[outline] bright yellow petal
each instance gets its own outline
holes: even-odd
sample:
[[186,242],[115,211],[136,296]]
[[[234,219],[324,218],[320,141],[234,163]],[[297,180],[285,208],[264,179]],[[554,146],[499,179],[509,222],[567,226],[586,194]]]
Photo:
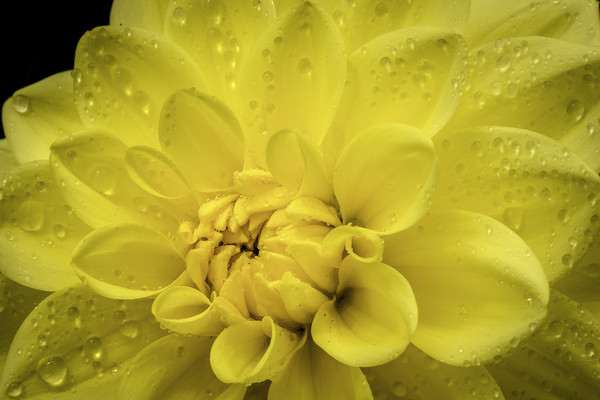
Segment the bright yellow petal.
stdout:
[[242,385],[227,385],[218,380],[211,370],[208,357],[212,343],[212,339],[204,338],[186,337],[172,334],[155,341],[146,347],[131,361],[130,372],[120,382],[117,400],[124,400],[160,400],[243,400],[246,387]]
[[469,67],[472,71],[469,85],[464,92],[459,105],[446,128],[452,130],[483,125],[492,125],[514,127],[536,131],[559,141],[575,152],[596,171],[600,171],[600,135],[597,124],[600,117],[600,88],[592,83],[600,77],[600,53],[596,47],[576,44],[554,39],[539,37],[522,37],[506,39],[486,44],[472,50],[469,59]]
[[600,45],[600,25],[597,1],[589,0],[538,0],[534,2],[528,2],[520,0],[506,0],[495,2],[484,0],[471,0],[471,6],[469,22],[465,36],[471,46],[509,37],[526,36],[546,36],[582,44]]
[[484,399],[504,400],[504,397],[494,379],[484,367],[474,366],[467,368],[454,366],[442,363],[427,355],[411,344],[400,357],[384,365],[363,370],[366,375],[370,377],[370,384],[373,391],[383,395],[387,395],[389,399],[404,398],[424,399],[463,400],[470,397]]
[[183,335],[206,336],[216,336],[223,330],[224,326],[221,320],[220,314],[213,308],[210,300],[201,292],[194,288],[186,286],[175,286],[167,289],[160,294],[154,301],[152,307],[152,311],[157,320],[162,326],[170,331]]
[[544,318],[548,299],[548,283],[540,264],[526,244],[512,231],[493,219],[479,214],[455,211],[443,213],[433,213],[408,230],[387,238],[384,250],[384,262],[394,267],[404,275],[413,289],[419,312],[419,322],[411,342],[435,359],[454,365],[472,365],[490,361],[498,354],[504,354],[510,349],[510,345],[531,333],[531,329]]
[[242,0],[223,1],[193,0],[185,2],[172,1],[166,12],[165,27],[165,34],[189,53],[199,65],[206,77],[212,92],[219,95],[231,108],[237,106],[240,83],[240,71],[253,45],[264,29],[274,21],[276,14],[272,0],[264,0],[257,2]]
[[0,214],[4,223],[0,226],[0,254],[0,270],[9,278],[23,285],[41,290],[54,291],[80,283],[70,266],[70,255],[79,240],[92,229],[74,214],[72,209],[62,197],[59,188],[60,184],[56,182],[46,161],[27,163],[15,169],[2,181],[0,201]]
[[50,392],[55,399],[82,399],[107,400],[115,398],[118,379],[128,370],[129,361],[149,343],[164,335],[150,313],[150,303],[146,301],[123,302],[104,298],[80,286],[56,292],[39,304],[26,319],[14,338],[0,382],[1,389],[11,397],[18,397],[17,392],[29,399],[41,400],[47,399]]
[[363,263],[348,255],[339,267],[340,275],[335,300],[325,303],[317,312],[311,328],[312,337],[316,344],[338,361],[351,366],[371,366],[383,364],[399,356],[408,344],[417,325],[417,305],[408,281],[390,266],[380,263]]
[[163,103],[175,90],[193,88],[205,91],[207,86],[203,75],[194,60],[180,48],[162,36],[149,31],[136,28],[107,26],[98,28],[86,33],[79,42],[75,56],[74,88],[78,111],[86,126],[106,130],[115,134],[128,145],[149,145],[158,148],[158,130],[157,119]]
[[294,356],[283,371],[271,384],[268,395],[268,400],[329,400],[333,399],[356,400],[373,400],[369,385],[364,375],[359,368],[346,365],[334,359],[326,353],[309,338],[306,343]]
[[338,261],[334,264],[337,268],[345,253],[349,254],[356,259],[366,263],[375,262],[381,262],[382,258],[384,242],[382,238],[372,230],[350,225],[343,225],[337,227],[328,233],[322,242],[321,249],[322,254],[327,255],[330,259]]
[[437,28],[421,26],[392,32],[368,42],[349,57],[348,81],[334,125],[344,131],[348,140],[364,129],[374,124],[391,123],[401,123],[411,125],[420,129],[430,136],[436,133],[450,118],[458,104],[465,72],[465,65],[463,59],[467,54],[467,49],[460,35]]
[[131,299],[153,296],[161,292],[168,286],[185,277],[186,266],[184,261],[176,251],[171,240],[157,232],[139,225],[127,224],[105,226],[95,230],[82,239],[73,252],[72,263],[76,272],[94,291],[110,298]]
[[440,179],[431,209],[438,210],[468,210],[488,215],[502,222],[517,233],[525,241],[541,262],[549,281],[553,282],[571,268],[587,249],[595,231],[599,229],[592,216],[598,213],[598,205],[595,199],[600,191],[600,180],[595,172],[589,169],[578,157],[558,143],[542,135],[529,131],[511,128],[495,127],[479,127],[456,132],[440,134],[434,138],[440,166]]
[[2,110],[2,120],[4,131],[16,159],[21,163],[38,160],[48,159],[50,145],[56,139],[64,135],[83,128],[74,100],[73,85],[73,79],[69,70],[52,76],[19,90],[9,99],[4,104]]
[[242,72],[241,85],[240,112],[243,116],[243,126],[250,152],[255,161],[264,166],[265,144],[271,135],[283,129],[297,130],[315,144],[319,142],[331,122],[343,88],[346,68],[343,42],[333,22],[320,7],[307,2],[297,8],[289,9],[264,31],[249,56]]
[[141,28],[153,31],[159,33],[163,33],[166,11],[171,0],[143,0],[133,2],[129,0],[113,0],[110,16],[110,24],[116,26],[127,26]]
[[333,176],[333,186],[335,195],[339,204],[343,222],[365,227],[383,234],[390,234],[406,228],[422,217],[429,207],[431,194],[437,179],[437,163],[432,143],[422,132],[409,126],[397,124],[375,126],[364,131],[353,139],[343,150],[336,164]]
[[242,322],[228,327],[220,333],[213,345],[210,355],[210,362],[215,375],[222,381],[228,383],[251,383],[258,382],[274,377],[285,365],[297,349],[304,343],[305,335],[300,335],[279,326],[269,317],[265,317],[262,321],[255,320]]
[[98,227],[107,224],[122,222],[138,223],[152,227],[164,233],[177,231],[178,218],[185,219],[185,213],[193,215],[197,209],[185,210],[178,208],[177,204],[155,196],[136,185],[135,181],[129,176],[126,163],[127,149],[119,139],[98,131],[82,131],[73,135],[66,136],[58,140],[52,145],[51,166],[58,181],[62,183],[60,187],[62,194],[75,211],[85,222],[94,227]]
[[598,378],[598,352],[600,348],[600,320],[580,305],[554,290],[550,297],[548,317],[529,341],[510,355],[496,363],[487,366],[504,393],[512,393],[516,390],[526,398],[553,399],[575,398],[580,399],[596,399],[600,394],[600,382]]
[[160,144],[163,150],[174,162],[180,170],[192,188],[199,191],[213,191],[221,190],[231,187],[233,183],[233,173],[243,168],[243,139],[241,130],[233,113],[222,103],[215,98],[193,90],[175,92],[165,103],[160,113],[159,134]]

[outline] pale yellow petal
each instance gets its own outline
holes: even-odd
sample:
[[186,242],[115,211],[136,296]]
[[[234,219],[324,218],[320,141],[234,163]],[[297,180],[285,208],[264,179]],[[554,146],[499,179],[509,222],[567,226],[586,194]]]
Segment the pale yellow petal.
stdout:
[[372,400],[373,396],[366,378],[359,368],[346,365],[334,359],[326,353],[309,338],[306,343],[294,356],[282,372],[271,384],[268,395],[268,400],[328,400],[333,399],[356,400]]
[[407,398],[418,400],[441,399],[448,400],[463,400],[470,397],[484,399],[504,400],[505,398],[490,373],[483,366],[474,366],[467,368],[454,366],[442,363],[424,353],[414,346],[410,344],[401,356],[387,364],[376,367],[363,369],[364,373],[370,378],[369,383],[373,391],[381,395],[387,395],[390,399]]
[[185,277],[186,266],[184,261],[176,251],[171,240],[157,232],[139,225],[126,224],[104,226],[93,231],[85,237],[81,241],[73,251],[72,262],[76,272],[94,291],[108,297],[120,299],[132,299],[152,296],[161,292],[170,285],[181,281],[186,282]]
[[370,229],[382,234],[391,234],[406,228],[422,217],[429,207],[431,194],[437,179],[437,162],[431,140],[415,128],[406,125],[394,124],[384,124],[369,128],[362,132],[346,145],[337,161],[333,175],[333,187],[344,223],[350,223]]
[[11,171],[13,169],[19,166],[19,163],[15,157],[10,147],[7,139],[0,139],[0,179],[6,178]]
[[246,389],[244,385],[227,385],[218,380],[212,372],[208,357],[212,343],[212,339],[206,338],[185,337],[173,334],[164,337],[152,343],[146,347],[131,361],[130,372],[120,382],[117,400],[124,400],[134,399],[139,400],[214,400],[242,400]]
[[316,313],[311,329],[312,337],[315,343],[335,359],[347,365],[363,367],[384,364],[399,356],[408,344],[417,325],[417,305],[409,283],[402,275],[386,264],[378,263],[363,263],[348,255],[339,267],[339,282],[335,300],[323,304]]
[[283,129],[297,130],[315,144],[319,142],[331,123],[343,88],[346,66],[343,41],[333,22],[320,7],[307,2],[297,8],[289,9],[264,31],[257,41],[244,66],[240,83],[242,84],[239,110],[243,116],[242,123],[250,153],[255,161],[264,166],[265,144],[271,135]]
[[211,91],[216,94],[231,107],[237,107],[240,84],[240,71],[255,42],[266,27],[274,21],[276,14],[272,0],[264,0],[257,2],[242,0],[223,1],[193,0],[185,2],[172,1],[166,12],[165,32],[168,37],[188,52],[199,65],[206,77]]
[[408,230],[387,238],[384,251],[384,262],[394,267],[404,275],[413,289],[419,312],[419,319],[416,331],[412,337],[412,343],[429,355],[443,362],[458,366],[473,365],[490,361],[498,354],[506,354],[514,343],[528,336],[531,331],[545,316],[549,288],[544,272],[536,258],[528,247],[514,232],[495,220],[480,214],[458,211],[442,213],[433,213]]
[[141,28],[153,31],[159,33],[163,33],[166,11],[171,1],[169,0],[143,0],[139,1],[121,0],[113,0],[110,16],[110,24],[117,26],[127,26]]
[[207,86],[203,75],[194,60],[183,50],[161,35],[137,28],[108,26],[98,28],[86,33],[79,42],[75,56],[74,88],[77,108],[83,121],[86,126],[110,131],[130,146],[137,145],[148,145],[158,148],[158,116],[164,101],[176,90],[194,87],[199,90],[206,90]]
[[539,0],[532,2],[517,0],[505,0],[496,2],[484,0],[471,0],[470,18],[465,36],[471,47],[479,44],[509,37],[526,36],[546,36],[582,44],[600,45],[600,25],[597,1],[592,0]]
[[555,141],[537,133],[520,129],[497,127],[479,127],[456,132],[440,134],[434,140],[440,165],[440,176],[436,193],[433,200],[432,210],[468,210],[488,215],[500,221],[516,232],[528,245],[541,262],[549,281],[553,282],[567,271],[583,255],[592,239],[593,233],[599,229],[594,217],[598,212],[597,197],[600,193],[600,180],[595,172],[589,169],[577,156]]
[[80,282],[70,266],[70,258],[72,250],[83,236],[92,229],[74,214],[72,209],[62,197],[59,189],[60,183],[55,180],[47,161],[25,163],[6,175],[0,187],[0,218],[3,222],[0,226],[0,254],[0,270],[9,278],[23,285],[41,290],[56,291]]
[[338,113],[334,125],[344,131],[347,140],[371,125],[386,123],[401,123],[411,125],[424,131],[427,135],[431,136],[441,129],[450,118],[458,105],[465,75],[465,64],[463,59],[468,54],[465,44],[460,35],[434,27],[420,26],[392,32],[374,39],[352,53],[348,58],[349,65],[347,82]]
[[29,399],[42,400],[48,398],[50,392],[55,399],[88,400],[107,400],[116,398],[117,382],[128,369],[130,360],[149,343],[164,335],[150,313],[150,303],[146,301],[123,302],[104,298],[92,292],[87,287],[79,286],[56,292],[43,301],[26,319],[14,338],[0,382],[3,393],[7,393],[9,398],[22,396]]
[[2,122],[5,134],[15,157],[21,163],[38,160],[48,159],[50,146],[54,140],[64,135],[83,128],[75,103],[71,71],[66,71],[52,76],[19,90],[4,103],[2,110]]

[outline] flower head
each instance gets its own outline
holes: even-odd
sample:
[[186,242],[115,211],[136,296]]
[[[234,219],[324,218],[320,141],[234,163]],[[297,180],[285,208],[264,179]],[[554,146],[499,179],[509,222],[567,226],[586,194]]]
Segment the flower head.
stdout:
[[[222,398],[370,399],[379,396],[451,398],[469,393],[496,399],[509,392],[536,393],[513,377],[535,364],[554,363],[540,374],[542,381],[569,372],[582,382],[572,388],[542,385],[540,390],[576,396],[599,393],[597,295],[582,270],[594,276],[598,253],[599,140],[597,135],[600,26],[593,2],[578,0],[562,7],[554,0],[524,6],[517,1],[489,5],[486,1],[330,2],[200,1],[114,2],[110,25],[87,32],[77,46],[74,68],[21,90],[4,104],[3,117],[11,152],[2,153],[3,275],[6,297],[23,299],[18,311],[41,298],[37,290],[54,291],[25,318],[7,354],[0,384],[8,397],[89,396],[99,384],[105,398]],[[574,339],[563,334],[566,324],[575,333]]]

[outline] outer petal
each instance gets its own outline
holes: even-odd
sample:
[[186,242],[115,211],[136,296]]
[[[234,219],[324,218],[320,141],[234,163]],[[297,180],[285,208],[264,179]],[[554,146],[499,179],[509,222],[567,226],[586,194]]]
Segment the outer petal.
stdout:
[[72,262],[76,272],[97,292],[107,297],[125,299],[132,299],[152,296],[157,294],[176,281],[186,270],[185,262],[176,251],[171,240],[160,234],[142,226],[129,224],[106,226],[95,230],[85,237],[81,241],[73,251]]
[[110,24],[117,26],[125,26],[141,28],[153,31],[159,33],[163,33],[164,22],[166,17],[166,12],[171,0],[143,0],[133,2],[129,0],[114,0],[112,6],[110,16]]
[[369,377],[372,390],[382,396],[386,395],[390,398],[408,398],[416,400],[440,399],[449,400],[461,400],[469,398],[504,400],[504,397],[494,379],[484,367],[474,366],[468,368],[453,366],[442,363],[430,357],[412,345],[409,345],[401,356],[387,364],[377,367],[363,369],[364,373]]
[[9,398],[22,396],[31,399],[48,399],[49,392],[56,399],[115,399],[115,384],[127,369],[129,360],[148,344],[165,334],[152,320],[149,301],[142,301],[125,303],[100,297],[84,287],[74,287],[51,295],[32,311],[14,338],[0,382],[0,388]]
[[204,76],[192,58],[173,43],[162,36],[140,29],[108,26],[95,29],[85,34],[79,42],[75,57],[75,81],[74,85],[78,111],[86,126],[112,131],[128,145],[149,145],[157,147],[157,122],[160,109],[163,103],[175,90],[193,87],[204,91],[206,87]]
[[352,366],[371,366],[383,364],[399,356],[408,344],[417,324],[417,305],[408,281],[390,266],[380,263],[363,263],[348,255],[340,265],[339,282],[335,300],[322,305],[316,314],[311,329],[312,337],[316,344],[333,357],[344,364]]
[[10,172],[13,169],[19,166],[19,164],[9,146],[8,140],[4,139],[0,139],[0,179],[4,180]]
[[499,2],[491,2],[484,0],[471,0],[471,6],[469,22],[465,36],[471,46],[504,38],[519,36],[546,36],[583,44],[600,44],[600,23],[597,3],[592,0],[541,0],[533,2],[524,2],[520,0],[510,0]]
[[525,398],[562,399],[570,398],[583,399],[594,399],[600,397],[600,389],[598,351],[600,347],[600,321],[587,310],[560,293],[553,291],[550,298],[548,318],[527,344],[496,364],[492,364],[487,367],[505,393],[519,392]]
[[178,204],[154,196],[138,186],[130,177],[125,160],[127,156],[127,150],[124,144],[116,138],[101,132],[83,131],[57,140],[52,146],[51,165],[54,173],[59,183],[62,194],[75,211],[85,222],[94,227],[121,222],[128,222],[144,224],[165,233],[175,233],[178,226],[178,218],[183,219],[186,212],[195,213],[197,209],[189,210],[179,209]]
[[255,320],[242,322],[228,327],[218,336],[213,345],[210,355],[210,362],[215,375],[222,381],[228,383],[250,383],[259,382],[273,377],[283,368],[297,349],[304,343],[305,337],[292,332],[275,324],[270,317],[264,317],[262,321]]
[[313,144],[318,144],[331,122],[343,89],[346,67],[343,41],[332,20],[317,6],[307,2],[297,8],[290,9],[281,16],[276,23],[269,26],[258,40],[244,67],[240,82],[244,84],[241,90],[240,111],[244,117],[244,130],[250,151],[257,162],[264,166],[264,154],[266,141],[274,133],[283,129],[297,130],[308,137]]
[[16,159],[21,163],[48,158],[50,145],[56,138],[80,129],[83,127],[74,102],[73,83],[70,70],[52,76],[20,90],[4,103],[2,110],[2,121],[5,133]]
[[80,283],[70,266],[70,255],[72,250],[83,236],[89,232],[90,228],[76,216],[71,208],[62,197],[58,186],[46,162],[31,162],[14,169],[2,182],[0,200],[0,234],[2,238],[0,242],[0,268],[7,277],[23,285],[42,290],[57,290]]
[[204,400],[208,399],[225,400],[242,400],[247,387],[240,385],[228,385],[220,382],[212,372],[208,358],[212,341],[208,338],[185,337],[177,335],[168,335],[152,343],[141,351],[131,362],[130,371],[121,381],[117,399],[125,399],[148,400],[152,399],[179,400]]
[[191,188],[200,191],[222,190],[231,187],[233,183],[233,173],[243,168],[243,138],[241,130],[233,113],[222,103],[214,98],[193,90],[175,92],[165,103],[161,111],[159,127],[159,134],[160,144],[163,150],[174,162],[181,171]]
[[344,223],[352,223],[385,234],[397,232],[408,227],[418,220],[428,210],[432,190],[437,179],[437,163],[431,141],[415,128],[397,124],[375,126],[365,130],[348,144],[343,150],[335,166],[333,177],[333,186],[335,195],[339,204]]
[[240,85],[239,74],[249,52],[262,31],[274,21],[276,14],[272,0],[263,0],[259,2],[250,2],[245,0],[221,1],[216,2],[208,0],[194,0],[185,2],[172,1],[166,13],[165,28],[166,35],[189,53],[202,69],[213,92],[217,94],[231,107],[237,106],[237,98]]
[[403,123],[417,127],[429,135],[437,133],[450,118],[458,104],[463,85],[465,65],[463,58],[467,55],[467,49],[461,37],[457,34],[432,27],[420,26],[392,32],[374,39],[353,53],[349,58],[348,80],[335,124],[337,128],[344,131],[347,139],[354,137],[357,133],[374,124],[389,123]]
[[359,368],[346,365],[335,360],[309,339],[305,345],[297,352],[283,371],[271,384],[268,395],[268,400],[328,400],[333,399],[356,400],[369,400],[373,399],[367,380]]
[[600,178],[575,155],[556,142],[536,133],[518,129],[494,127],[480,127],[448,134],[444,133],[434,139],[440,163],[440,180],[431,209],[439,210],[457,209],[473,211],[494,217],[518,233],[533,251],[543,266],[549,281],[554,281],[568,270],[586,251],[595,231],[599,229],[595,216],[598,212],[598,205],[595,200],[600,192]]
[[441,361],[455,365],[470,365],[488,361],[499,353],[506,353],[510,343],[519,342],[545,315],[545,307],[548,300],[548,284],[541,266],[525,243],[515,234],[503,225],[488,217],[472,213],[454,211],[445,213],[433,214],[419,222],[417,226],[386,239],[384,251],[384,261],[402,273],[410,283],[414,291],[419,311],[419,323],[412,339],[413,343],[427,354]]
[[447,126],[448,130],[484,125],[507,126],[533,130],[560,141],[577,154],[596,171],[600,171],[600,132],[597,125],[600,114],[600,88],[594,82],[600,78],[600,52],[597,47],[581,45],[543,37],[520,37],[488,43],[472,51],[469,61],[471,71],[470,84],[464,93],[460,104]]

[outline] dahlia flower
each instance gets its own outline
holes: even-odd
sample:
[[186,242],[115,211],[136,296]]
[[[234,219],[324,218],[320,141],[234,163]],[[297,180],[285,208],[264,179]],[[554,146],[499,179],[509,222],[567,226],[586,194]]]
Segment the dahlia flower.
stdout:
[[588,399],[600,397],[600,204],[600,25],[596,2],[591,0],[512,0],[302,1],[114,0],[109,25],[84,33],[75,52],[74,68],[19,90],[3,106],[2,117],[7,139],[1,142],[0,241],[2,283],[1,388],[4,398],[41,399],[466,399]]

